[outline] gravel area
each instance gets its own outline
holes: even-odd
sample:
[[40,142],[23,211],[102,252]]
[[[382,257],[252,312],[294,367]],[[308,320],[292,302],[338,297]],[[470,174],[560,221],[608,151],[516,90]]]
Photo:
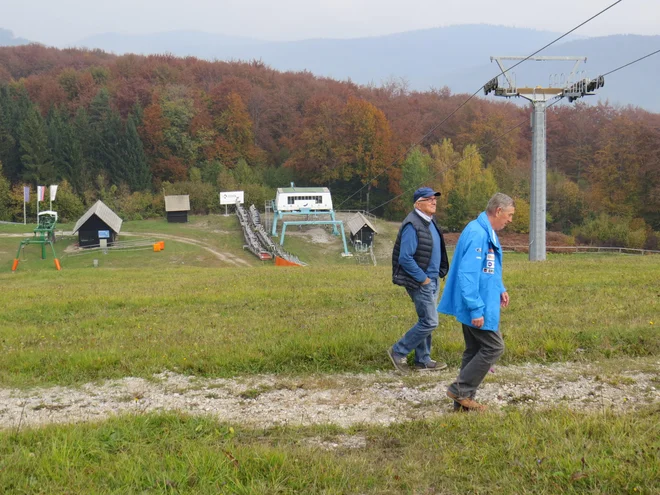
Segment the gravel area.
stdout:
[[[164,372],[149,380],[131,377],[98,384],[86,384],[76,388],[60,387],[21,390],[0,388],[0,429],[13,429],[57,423],[70,423],[102,420],[116,414],[173,411],[214,416],[223,421],[259,427],[286,425],[334,424],[345,427],[357,424],[389,425],[396,422],[437,417],[451,412],[451,402],[445,396],[446,385],[455,377],[456,369],[440,372],[419,372],[406,376],[393,373],[316,375],[296,376],[268,375],[246,376],[229,379],[209,379]],[[525,408],[542,408],[560,406],[576,410],[609,411],[621,412],[660,402],[660,362],[645,362],[637,366],[628,362],[621,369],[638,371],[605,371],[596,364],[562,363],[547,365],[530,364],[518,366],[497,367],[484,383],[477,398],[495,411],[508,407]]]

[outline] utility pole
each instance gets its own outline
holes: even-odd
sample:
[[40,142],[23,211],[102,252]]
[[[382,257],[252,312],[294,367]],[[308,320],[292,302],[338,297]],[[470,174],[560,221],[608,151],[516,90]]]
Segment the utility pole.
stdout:
[[[594,94],[594,90],[604,85],[604,77],[600,76],[593,80],[585,78],[578,81],[574,80],[578,66],[582,62],[586,62],[586,57],[555,56],[551,57],[491,56],[491,61],[496,61],[506,82],[506,87],[500,87],[497,77],[488,82],[483,88],[486,95],[493,91],[495,96],[508,97],[520,97],[524,98],[532,103],[531,125],[532,129],[532,172],[530,194],[530,214],[529,261],[542,261],[546,259],[546,134],[546,111],[549,101],[566,97],[571,102],[580,97]],[[562,84],[557,87],[517,87],[512,77],[502,64],[502,60],[565,61],[571,61],[575,62],[571,72]]]

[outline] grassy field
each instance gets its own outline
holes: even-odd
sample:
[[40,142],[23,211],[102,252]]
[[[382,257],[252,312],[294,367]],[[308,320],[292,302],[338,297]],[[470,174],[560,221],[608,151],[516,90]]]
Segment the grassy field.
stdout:
[[356,427],[346,430],[330,427],[247,430],[216,422],[209,418],[172,415],[123,416],[98,425],[48,427],[15,435],[8,432],[0,433],[0,490],[9,493],[124,493],[328,494],[361,493],[462,494],[655,494],[660,487],[660,434],[658,420],[658,407],[619,416],[587,415],[559,410],[538,414],[516,410],[502,415],[452,415],[439,420],[407,423],[385,428]]
[[[129,375],[146,377],[166,369],[209,376],[226,376],[248,373],[358,372],[389,368],[385,350],[417,319],[404,291],[390,283],[390,267],[351,266],[341,270],[332,265],[284,269],[264,264],[249,268],[208,268],[150,263],[138,267],[137,254],[124,253],[131,268],[69,268],[58,272],[54,270],[0,272],[0,284],[7,289],[0,294],[0,326],[3,330],[0,358],[0,384],[6,386],[69,384]],[[503,315],[502,328],[507,346],[503,363],[659,355],[659,300],[660,260],[654,256],[638,257],[568,255],[552,257],[545,263],[529,264],[522,255],[506,255],[506,281],[513,303]],[[434,356],[457,365],[463,345],[458,323],[444,316],[435,335]],[[143,257],[151,260],[161,253],[146,252]]]
[[[55,245],[64,270],[55,272],[50,253],[41,261],[39,247],[30,245],[22,255],[17,273],[9,272],[21,237],[0,237],[0,283],[7,288],[0,296],[4,310],[0,318],[4,334],[0,382],[19,386],[46,383],[71,383],[130,374],[147,375],[164,367],[212,375],[260,372],[368,371],[388,366],[381,351],[415,320],[412,308],[403,290],[390,284],[389,254],[397,225],[378,221],[377,254],[380,266],[356,266],[354,260],[341,258],[340,240],[316,245],[303,232],[293,231],[284,245],[311,265],[301,270],[284,270],[259,261],[242,249],[240,228],[234,216],[192,217],[189,224],[169,224],[162,219],[124,223],[123,231],[158,240],[161,234],[190,239],[220,251],[227,252],[251,265],[247,268],[235,268],[198,246],[167,239],[165,252],[155,253],[150,248],[124,251],[71,253],[66,249],[75,239],[62,239]],[[550,255],[546,263],[527,263],[525,255],[506,254],[505,280],[514,302],[504,314],[502,325],[508,347],[505,362],[587,359],[615,356],[656,356],[660,267],[657,256],[631,257],[612,255]],[[437,332],[436,356],[454,363],[462,345],[458,324],[444,317]],[[28,232],[34,226],[0,225],[0,234]],[[98,260],[99,268],[92,268],[92,260]]]
[[[230,267],[195,246],[167,240],[165,252],[137,251],[62,257],[63,271],[56,272],[50,259],[40,260],[36,248],[13,274],[10,266],[21,238],[0,238],[0,387],[70,385],[123,376],[149,377],[165,369],[202,376],[231,376],[260,373],[367,372],[392,368],[384,351],[415,321],[413,307],[402,288],[392,286],[386,248],[379,254],[379,266],[360,266],[338,255],[338,245],[313,245],[297,234],[285,247],[311,264],[303,268],[278,268],[245,255],[234,218],[196,218],[189,226],[174,226],[161,221],[127,222],[122,230],[147,234],[155,232],[200,240],[248,261],[249,267]],[[50,427],[0,432],[0,493],[592,493],[658,493],[660,477],[657,404],[632,414],[580,414],[561,409],[535,414],[521,409],[483,415],[455,415],[444,419],[379,428],[278,428],[255,431],[201,417],[174,415],[124,416],[96,425]],[[660,258],[611,255],[551,255],[545,263],[528,263],[525,255],[505,254],[505,281],[512,301],[501,322],[507,348],[501,363],[549,362],[660,355]],[[434,339],[434,357],[458,366],[463,344],[458,323],[443,317]],[[378,242],[391,243],[395,226],[386,225]],[[23,226],[0,226],[0,233],[25,232]],[[318,442],[337,441],[341,447],[325,451]],[[358,447],[340,445],[346,439],[358,439]],[[93,269],[91,259],[98,258],[101,266]]]

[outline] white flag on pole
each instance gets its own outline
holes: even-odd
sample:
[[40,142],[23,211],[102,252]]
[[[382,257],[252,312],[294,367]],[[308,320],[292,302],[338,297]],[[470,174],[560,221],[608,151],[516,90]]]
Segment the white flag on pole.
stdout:
[[51,202],[55,200],[57,191],[58,185],[50,185],[50,200]]
[[37,202],[46,200],[45,199],[45,186],[37,186]]

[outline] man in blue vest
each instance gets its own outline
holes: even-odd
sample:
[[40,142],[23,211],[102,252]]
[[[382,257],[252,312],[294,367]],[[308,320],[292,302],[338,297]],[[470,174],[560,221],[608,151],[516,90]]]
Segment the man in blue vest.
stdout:
[[461,323],[465,342],[465,349],[458,378],[447,388],[447,396],[454,400],[454,410],[485,410],[485,406],[473,400],[478,388],[492,366],[504,352],[504,343],[499,329],[500,309],[509,305],[509,296],[502,280],[502,250],[496,233],[512,221],[515,210],[515,203],[508,195],[497,193],[489,200],[486,210],[464,228],[457,244],[441,301],[438,307],[438,312],[454,316]]
[[431,359],[431,334],[438,324],[437,304],[439,291],[439,278],[443,278],[447,273],[449,266],[443,235],[433,216],[436,212],[437,198],[442,194],[428,187],[421,187],[413,193],[414,209],[404,220],[398,233],[392,255],[393,283],[405,287],[414,304],[418,317],[417,323],[397,342],[388,351],[388,355],[394,366],[400,372],[408,372],[407,355],[415,350],[414,365],[417,370],[430,371],[446,369],[447,365]]

